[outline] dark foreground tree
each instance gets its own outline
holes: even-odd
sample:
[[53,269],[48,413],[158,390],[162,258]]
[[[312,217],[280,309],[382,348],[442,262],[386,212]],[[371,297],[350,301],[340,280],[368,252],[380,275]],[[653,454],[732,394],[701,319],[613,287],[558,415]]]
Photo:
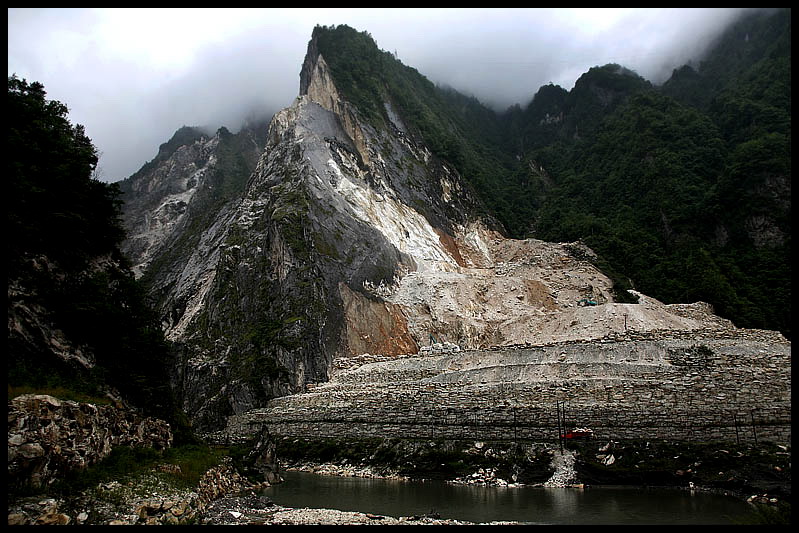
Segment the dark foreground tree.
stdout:
[[169,350],[157,321],[119,248],[125,236],[120,217],[119,187],[92,178],[98,161],[97,151],[81,125],[71,125],[65,104],[47,99],[43,84],[8,77],[7,197],[7,265],[10,291],[9,316],[14,305],[34,310],[40,322],[62,332],[70,345],[94,358],[96,364],[90,369],[66,362],[44,343],[28,343],[9,329],[8,386],[12,387],[53,388],[67,389],[85,394],[101,395],[110,387],[117,390],[128,403],[142,409],[145,413],[174,421],[179,418],[168,382]]

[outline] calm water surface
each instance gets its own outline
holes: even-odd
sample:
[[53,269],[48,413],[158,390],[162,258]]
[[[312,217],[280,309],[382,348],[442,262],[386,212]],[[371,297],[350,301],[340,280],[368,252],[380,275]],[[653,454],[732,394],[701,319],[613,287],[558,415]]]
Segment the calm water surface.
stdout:
[[265,489],[264,493],[279,505],[296,508],[324,508],[371,513],[397,517],[438,513],[441,517],[475,522],[514,521],[538,524],[731,524],[750,510],[748,504],[731,497],[670,489],[653,489],[618,487],[593,487],[582,489],[527,487],[510,488],[454,485],[436,481],[405,481],[327,476],[301,472],[283,472],[286,482]]

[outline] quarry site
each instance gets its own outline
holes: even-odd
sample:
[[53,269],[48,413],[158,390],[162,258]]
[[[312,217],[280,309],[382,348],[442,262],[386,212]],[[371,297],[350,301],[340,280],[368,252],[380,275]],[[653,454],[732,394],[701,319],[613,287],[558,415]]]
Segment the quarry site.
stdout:
[[[385,437],[554,441],[568,427],[589,426],[600,439],[620,438],[753,440],[767,438],[790,443],[790,342],[777,332],[741,329],[713,314],[711,307],[705,303],[667,305],[637,292],[638,304],[614,303],[609,280],[585,259],[592,252],[581,245],[495,239],[483,254],[469,253],[470,263],[445,271],[410,272],[383,296],[399,308],[418,350],[404,353],[358,353],[334,360],[329,382],[309,384],[305,393],[273,399],[266,408],[231,417],[226,431],[229,437],[252,435],[264,427],[277,436],[360,438]],[[567,409],[564,422],[559,417],[560,409]]]

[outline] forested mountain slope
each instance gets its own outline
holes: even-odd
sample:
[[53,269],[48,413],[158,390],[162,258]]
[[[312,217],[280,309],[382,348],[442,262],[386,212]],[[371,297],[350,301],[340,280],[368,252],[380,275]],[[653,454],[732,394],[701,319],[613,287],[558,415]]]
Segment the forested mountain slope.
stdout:
[[[790,9],[751,13],[737,22],[719,40],[699,66],[676,69],[671,79],[659,88],[619,64],[590,68],[569,91],[553,85],[541,87],[527,107],[516,106],[499,114],[452,90],[439,88],[377,46],[368,34],[345,26],[316,29],[318,44],[342,93],[368,117],[377,123],[389,120],[389,112],[399,115],[411,134],[423,140],[435,154],[454,165],[482,199],[486,211],[500,219],[510,236],[557,241],[582,240],[599,253],[603,268],[614,277],[618,289],[634,288],[667,302],[708,301],[739,326],[777,329],[789,335],[791,316],[790,285]],[[383,107],[383,100],[392,102],[392,110]]]

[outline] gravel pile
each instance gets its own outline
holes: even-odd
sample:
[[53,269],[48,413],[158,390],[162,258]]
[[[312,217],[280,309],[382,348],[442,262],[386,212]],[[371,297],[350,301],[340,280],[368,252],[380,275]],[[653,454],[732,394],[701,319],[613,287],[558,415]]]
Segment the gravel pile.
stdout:
[[566,450],[562,453],[556,453],[553,457],[552,465],[555,469],[555,471],[550,479],[544,483],[544,487],[565,487],[573,485],[576,482],[577,476],[574,466],[576,459],[573,451]]

